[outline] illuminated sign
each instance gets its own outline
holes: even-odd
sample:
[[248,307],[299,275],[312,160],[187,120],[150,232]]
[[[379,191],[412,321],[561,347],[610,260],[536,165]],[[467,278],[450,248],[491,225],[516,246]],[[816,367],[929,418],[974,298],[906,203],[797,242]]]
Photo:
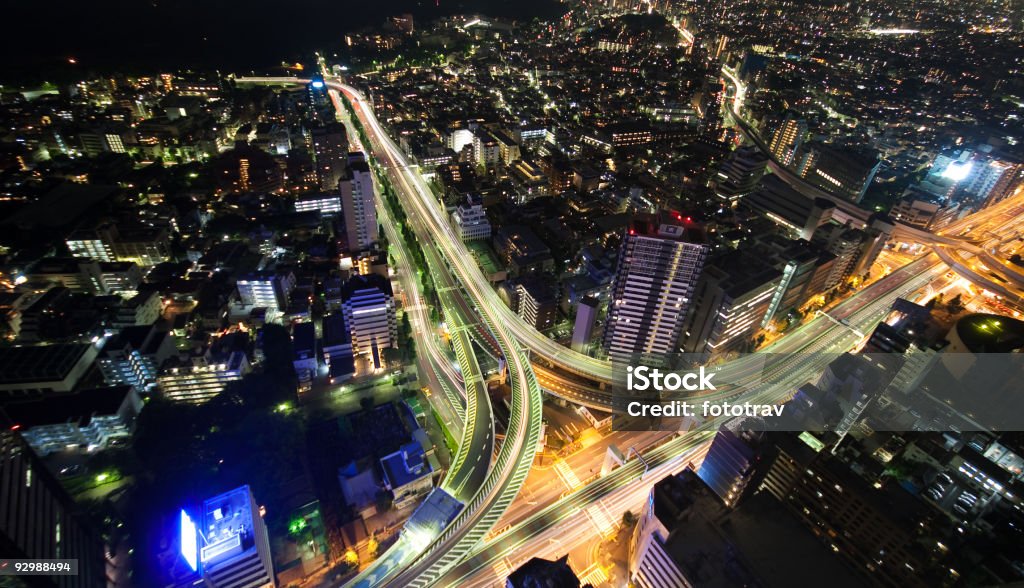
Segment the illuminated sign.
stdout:
[[320,80],[315,80],[311,82],[312,87],[316,89],[320,89],[324,87],[324,82]]
[[180,551],[185,560],[193,571],[197,571],[198,559],[198,540],[197,527],[186,512],[182,510],[180,516]]

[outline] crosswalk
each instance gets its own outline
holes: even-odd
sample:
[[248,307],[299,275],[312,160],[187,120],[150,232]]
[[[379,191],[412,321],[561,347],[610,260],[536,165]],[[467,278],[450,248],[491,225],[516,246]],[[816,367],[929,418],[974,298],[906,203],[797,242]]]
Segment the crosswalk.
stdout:
[[555,465],[554,468],[559,477],[567,487],[569,490],[573,490],[581,485],[581,481],[569,465],[563,460],[558,460]]
[[616,528],[616,523],[601,502],[597,502],[585,509],[585,511],[588,517],[595,526],[600,535],[606,538],[615,532]]
[[607,571],[595,562],[579,575],[581,586],[590,585],[596,587],[603,585],[609,578]]

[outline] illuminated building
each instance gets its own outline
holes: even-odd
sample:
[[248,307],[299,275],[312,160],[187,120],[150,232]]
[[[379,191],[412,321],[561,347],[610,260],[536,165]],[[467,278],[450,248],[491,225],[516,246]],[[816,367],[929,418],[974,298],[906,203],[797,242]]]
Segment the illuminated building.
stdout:
[[389,280],[377,274],[352,276],[342,289],[342,312],[350,334],[352,350],[355,355],[370,355],[375,367],[380,367],[382,363],[381,352],[387,348],[398,347],[396,314],[391,284]]
[[170,256],[170,238],[166,228],[139,226],[124,227],[109,223],[104,223],[92,229],[75,231],[65,242],[74,257],[91,259],[102,262],[133,262],[142,267],[149,267],[168,260]]
[[420,499],[433,488],[433,471],[422,446],[418,441],[413,441],[402,446],[399,450],[381,458],[380,461],[385,489],[391,492],[394,500],[394,508],[401,509],[410,506]]
[[0,545],[5,558],[32,559],[53,559],[60,558],[77,560],[78,573],[74,575],[56,576],[31,576],[32,582],[22,582],[23,578],[7,578],[9,585],[72,588],[103,588],[108,586],[105,567],[102,538],[88,524],[85,514],[24,440],[15,426],[5,423],[0,432],[0,493],[5,497],[0,503]]
[[198,404],[206,402],[220,393],[229,382],[239,380],[251,370],[245,352],[233,351],[220,363],[201,358],[194,358],[189,364],[165,368],[162,374],[157,378],[158,385],[163,396],[171,401]]
[[527,323],[539,330],[544,330],[553,326],[557,315],[557,304],[551,281],[530,276],[522,279],[516,284],[517,312]]
[[486,168],[493,168],[499,162],[501,151],[499,142],[489,130],[481,128],[473,134],[473,143],[474,161],[476,165]]
[[685,319],[708,253],[708,248],[702,228],[680,215],[663,212],[655,215],[643,215],[634,220],[623,239],[618,258],[618,266],[612,286],[607,321],[603,337],[603,346],[612,358],[638,354],[653,361],[664,361],[665,355],[677,350]]
[[342,211],[341,200],[340,196],[336,194],[321,194],[317,195],[304,196],[297,199],[294,205],[296,212],[318,211],[324,216],[336,216]]
[[147,391],[156,384],[159,366],[177,352],[174,339],[168,332],[158,330],[151,325],[124,327],[106,343],[96,359],[96,363],[107,385],[131,385],[141,391]]
[[112,242],[104,238],[105,234],[95,231],[83,230],[74,232],[65,242],[73,257],[87,258],[101,262],[111,262],[115,261]]
[[800,148],[807,131],[807,123],[802,119],[795,118],[795,114],[789,113],[773,134],[768,146],[770,154],[781,163],[787,166],[794,163],[796,154]]
[[125,262],[101,262],[100,265],[101,276],[105,289],[111,293],[134,292],[142,281],[143,275],[139,266],[133,262],[123,261]]
[[460,204],[452,213],[451,217],[453,227],[458,237],[464,242],[479,239],[489,239],[491,235],[491,226],[487,218],[481,199],[467,196],[466,201]]
[[250,180],[249,168],[250,166],[248,158],[239,158],[238,170],[239,186],[242,191],[249,191],[251,185]]
[[140,293],[127,300],[123,300],[112,322],[113,327],[122,327],[140,325],[152,325],[160,318],[162,310],[162,299],[157,291],[153,290]]
[[46,456],[53,452],[78,450],[89,453],[107,448],[112,440],[123,442],[130,441],[135,418],[142,409],[143,403],[134,386],[123,385],[112,387],[78,391],[72,394],[46,398],[28,402],[10,403],[3,409],[9,419],[18,426],[24,438],[40,456]]
[[738,251],[734,251],[721,257],[706,269],[693,295],[693,309],[685,327],[683,348],[686,352],[700,354],[707,360],[730,352],[744,351],[757,331],[761,326],[783,277],[781,272],[763,259]]
[[796,172],[800,177],[830,193],[835,194],[853,202],[860,202],[881,165],[881,161],[876,154],[866,154],[858,153],[846,148],[840,148],[820,143],[814,143],[807,149],[796,167]]
[[337,190],[347,164],[348,142],[346,131],[343,124],[336,122],[332,122],[322,126],[314,127],[311,132],[311,138],[318,179],[320,183],[321,190],[332,193]]
[[194,571],[199,572],[208,588],[274,588],[276,584],[268,533],[258,506],[249,486],[242,486],[203,501],[201,515],[195,522],[186,510],[181,511],[180,544],[182,557]]
[[295,286],[295,277],[290,272],[286,273],[262,271],[249,274],[243,277],[236,282],[241,302],[244,306],[258,308],[266,308],[273,311],[283,312],[287,307],[288,296]]
[[890,211],[890,216],[895,220],[905,224],[933,231],[938,230],[955,220],[960,210],[959,204],[947,205],[939,198],[925,191],[915,188],[910,188],[905,191],[903,196]]
[[378,226],[374,200],[375,188],[369,167],[362,153],[351,153],[349,157],[348,169],[341,181],[341,197],[348,245],[350,252],[370,248],[378,239]]

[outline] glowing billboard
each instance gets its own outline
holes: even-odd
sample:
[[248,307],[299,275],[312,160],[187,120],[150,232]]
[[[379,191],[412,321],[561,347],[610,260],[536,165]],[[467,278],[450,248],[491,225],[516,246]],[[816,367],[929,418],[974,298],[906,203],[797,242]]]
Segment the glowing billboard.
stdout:
[[185,560],[193,571],[197,571],[198,561],[198,535],[196,526],[185,510],[181,510],[180,517],[180,551]]

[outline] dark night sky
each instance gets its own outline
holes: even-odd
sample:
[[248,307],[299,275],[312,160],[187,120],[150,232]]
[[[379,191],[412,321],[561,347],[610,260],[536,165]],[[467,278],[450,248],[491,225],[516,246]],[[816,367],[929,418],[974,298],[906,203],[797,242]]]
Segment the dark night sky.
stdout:
[[271,65],[283,59],[295,59],[314,49],[340,45],[343,31],[382,22],[388,15],[411,12],[420,20],[451,13],[474,12],[513,18],[548,17],[560,13],[556,0],[440,0],[440,8],[431,0],[115,0],[20,0],[5,3],[3,10],[5,25],[0,41],[3,57],[0,61],[1,79],[26,78],[42,79],[63,70],[69,55],[79,60],[79,68],[135,70],[189,66],[231,69]]

